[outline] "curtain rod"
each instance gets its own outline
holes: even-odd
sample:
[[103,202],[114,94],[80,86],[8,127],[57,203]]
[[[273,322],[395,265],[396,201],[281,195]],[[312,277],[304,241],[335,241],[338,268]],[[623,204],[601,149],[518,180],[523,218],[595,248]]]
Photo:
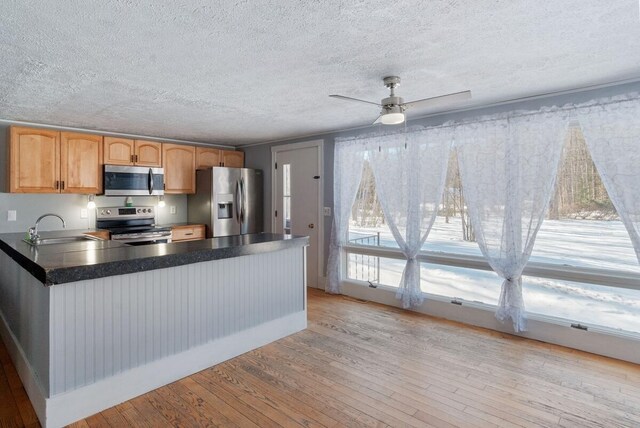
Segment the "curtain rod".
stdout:
[[407,130],[406,123],[403,131],[377,134],[369,133],[363,136],[339,138],[335,139],[337,143],[375,138],[381,138],[387,136],[397,136],[401,134],[409,134],[438,129],[457,127],[469,124],[483,123],[514,118],[580,110],[584,109],[601,107],[640,100],[640,94],[633,92],[631,97],[626,97],[623,99],[618,99],[619,96],[610,98],[602,102],[595,100],[590,101],[577,105],[566,104],[559,107],[551,107],[534,111],[510,112],[479,116],[477,120],[471,119],[466,119],[459,121],[451,120],[440,125],[426,126],[414,129]]

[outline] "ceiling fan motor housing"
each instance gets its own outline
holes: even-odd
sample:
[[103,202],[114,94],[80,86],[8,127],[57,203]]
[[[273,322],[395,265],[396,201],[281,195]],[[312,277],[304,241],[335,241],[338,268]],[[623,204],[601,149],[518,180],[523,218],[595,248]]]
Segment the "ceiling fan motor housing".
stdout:
[[398,107],[404,110],[404,107],[401,105],[405,102],[404,101],[402,97],[394,96],[389,96],[391,97],[384,98],[381,102],[383,109],[390,109],[394,107]]

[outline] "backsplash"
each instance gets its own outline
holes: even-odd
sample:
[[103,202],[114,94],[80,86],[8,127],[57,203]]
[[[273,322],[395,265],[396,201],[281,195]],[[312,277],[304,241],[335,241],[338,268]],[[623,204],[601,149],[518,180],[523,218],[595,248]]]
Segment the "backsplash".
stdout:
[[[87,210],[87,218],[81,218],[81,209],[86,209],[88,200],[87,195],[57,194],[20,194],[0,193],[0,233],[19,232],[26,232],[35,222],[38,217],[45,213],[54,213],[62,216],[67,224],[67,229],[90,229],[95,227],[95,210]],[[187,221],[187,195],[165,195],[165,207],[157,207],[158,198],[149,196],[145,197],[133,197],[133,204],[143,206],[156,206],[157,224],[181,223]],[[125,196],[96,196],[95,201],[98,208],[108,206],[125,206]],[[55,218],[45,218],[40,225],[40,230],[62,230],[61,221]],[[16,221],[7,221],[9,210],[16,210]],[[176,208],[176,214],[170,214],[171,206]]]

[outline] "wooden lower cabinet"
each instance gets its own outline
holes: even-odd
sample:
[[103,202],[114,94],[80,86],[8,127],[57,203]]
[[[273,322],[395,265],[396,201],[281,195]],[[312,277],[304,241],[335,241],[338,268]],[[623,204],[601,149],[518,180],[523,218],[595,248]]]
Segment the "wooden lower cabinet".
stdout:
[[165,193],[172,194],[188,194],[195,193],[195,181],[196,151],[194,146],[181,145],[164,143],[162,146],[162,156],[164,171],[165,189]]
[[172,242],[189,241],[200,240],[205,239],[205,225],[188,225],[176,226],[172,227]]
[[109,240],[110,238],[110,232],[107,230],[95,230],[97,231],[87,232],[86,231],[85,235],[93,236],[94,237],[103,240]]

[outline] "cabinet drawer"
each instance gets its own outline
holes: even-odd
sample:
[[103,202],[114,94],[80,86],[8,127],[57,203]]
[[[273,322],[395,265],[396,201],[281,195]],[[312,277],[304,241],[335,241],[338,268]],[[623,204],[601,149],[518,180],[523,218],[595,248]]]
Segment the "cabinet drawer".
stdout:
[[180,226],[172,228],[172,241],[200,240],[205,238],[205,225],[190,225],[188,226]]

